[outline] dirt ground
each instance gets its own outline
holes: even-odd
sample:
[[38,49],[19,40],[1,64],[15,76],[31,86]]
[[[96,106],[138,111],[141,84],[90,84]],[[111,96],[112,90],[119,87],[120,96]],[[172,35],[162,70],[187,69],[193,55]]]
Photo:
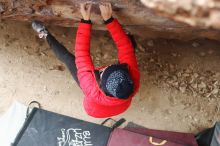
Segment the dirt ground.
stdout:
[[[138,94],[134,98],[131,107],[124,113],[113,118],[117,119],[124,117],[127,121],[131,121],[149,128],[196,133],[205,128],[212,126],[215,122],[220,119],[219,105],[220,101],[220,70],[219,66],[220,56],[220,42],[205,40],[196,40],[189,42],[184,42],[160,39],[156,40],[142,40],[137,37],[138,46],[136,53],[138,60],[141,73],[141,87]],[[104,119],[97,119],[90,117],[84,112],[82,104],[83,94],[72,78],[69,72],[61,62],[57,60],[45,41],[38,38],[31,28],[29,23],[24,23],[9,21],[0,23],[0,114],[6,111],[13,101],[17,100],[27,105],[30,101],[35,100],[39,101],[45,109],[96,123],[101,123]],[[111,64],[117,61],[117,51],[112,40],[107,32],[97,31],[93,31],[91,45],[94,62],[96,66]],[[74,46],[76,28],[48,27],[52,34],[67,47],[73,52]]]

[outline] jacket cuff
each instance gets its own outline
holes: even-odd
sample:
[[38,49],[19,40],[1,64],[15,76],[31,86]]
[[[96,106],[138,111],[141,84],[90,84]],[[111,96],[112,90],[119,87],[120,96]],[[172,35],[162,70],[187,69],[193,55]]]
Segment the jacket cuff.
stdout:
[[116,28],[114,27],[118,25],[120,26],[120,25],[117,19],[114,18],[112,22],[107,24],[106,23],[106,28],[109,30]]
[[81,19],[81,23],[83,23],[92,24],[91,20],[87,20]]
[[104,21],[104,25],[105,23],[106,25],[112,22],[114,19],[113,17],[109,18],[108,20]]

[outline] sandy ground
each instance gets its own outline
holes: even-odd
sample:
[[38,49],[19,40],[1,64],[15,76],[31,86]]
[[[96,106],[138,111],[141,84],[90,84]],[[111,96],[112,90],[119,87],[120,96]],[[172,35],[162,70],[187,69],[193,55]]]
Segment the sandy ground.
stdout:
[[[131,107],[124,113],[113,118],[118,119],[123,117],[138,124],[151,128],[196,133],[202,129],[213,125],[215,121],[220,119],[219,105],[220,101],[219,83],[220,79],[220,71],[219,67],[220,53],[220,42],[205,40],[197,40],[189,42],[182,42],[171,40],[142,40],[138,38],[139,47],[135,50],[137,55],[141,72],[141,87],[138,93],[133,100]],[[7,110],[13,100],[17,100],[27,105],[30,101],[35,100],[39,101],[45,109],[78,118],[97,123],[101,123],[102,119],[96,119],[88,116],[84,111],[82,106],[83,94],[80,89],[74,81],[68,71],[61,62],[57,60],[45,41],[37,38],[28,23],[21,23],[10,21],[0,23],[0,115]],[[91,45],[94,62],[96,66],[109,64],[117,61],[116,55],[117,51],[112,40],[106,32],[94,31]],[[56,27],[49,27],[49,29],[70,51],[74,52],[74,41],[76,29]]]

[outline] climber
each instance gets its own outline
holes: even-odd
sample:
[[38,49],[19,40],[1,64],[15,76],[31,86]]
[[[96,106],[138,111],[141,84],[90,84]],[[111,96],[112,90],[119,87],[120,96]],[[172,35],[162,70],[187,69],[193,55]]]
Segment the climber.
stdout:
[[70,71],[74,79],[80,87],[84,94],[85,95],[83,104],[84,108],[88,115],[98,118],[111,117],[119,114],[125,111],[130,105],[133,96],[137,93],[139,86],[140,79],[140,75],[135,55],[133,46],[131,41],[119,23],[118,20],[112,17],[112,9],[110,3],[100,3],[99,6],[101,13],[103,19],[107,29],[110,33],[118,49],[118,55],[119,63],[95,69],[90,55],[90,37],[91,33],[92,25],[90,18],[91,14],[92,3],[88,2],[80,4],[80,11],[83,18],[79,24],[76,36],[75,52],[75,56],[68,52],[66,48],[55,39],[52,35],[40,21],[33,21],[32,24],[33,29],[37,32],[40,38],[45,38],[59,60],[61,60],[67,67]]

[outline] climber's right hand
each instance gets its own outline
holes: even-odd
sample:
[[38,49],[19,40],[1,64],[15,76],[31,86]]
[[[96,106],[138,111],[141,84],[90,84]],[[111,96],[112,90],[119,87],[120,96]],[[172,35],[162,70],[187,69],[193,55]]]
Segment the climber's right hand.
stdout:
[[102,16],[105,21],[106,21],[112,17],[112,10],[111,3],[105,2],[107,3],[101,3],[99,6],[101,13]]
[[91,13],[92,3],[90,2],[84,2],[86,3],[81,3],[80,6],[80,11],[82,16],[84,20],[90,20]]

